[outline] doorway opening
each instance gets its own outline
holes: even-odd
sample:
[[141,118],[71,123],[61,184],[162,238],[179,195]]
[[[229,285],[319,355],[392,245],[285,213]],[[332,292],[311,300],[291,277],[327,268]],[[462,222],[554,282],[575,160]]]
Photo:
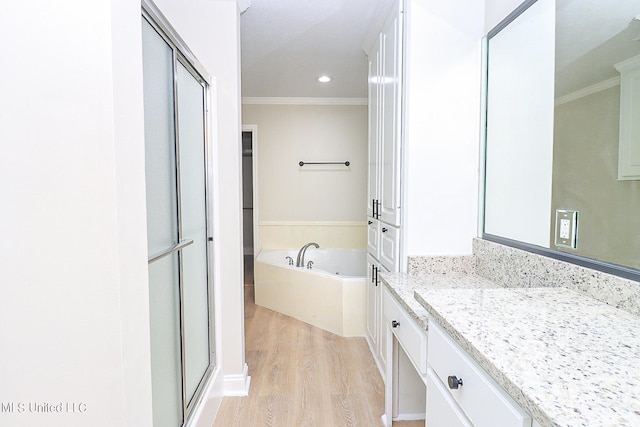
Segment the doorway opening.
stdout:
[[256,126],[244,126],[242,133],[242,189],[243,235],[244,286],[253,286],[254,282],[254,262],[256,254],[255,234],[256,224],[256,215],[254,191],[255,173],[254,174],[255,152]]

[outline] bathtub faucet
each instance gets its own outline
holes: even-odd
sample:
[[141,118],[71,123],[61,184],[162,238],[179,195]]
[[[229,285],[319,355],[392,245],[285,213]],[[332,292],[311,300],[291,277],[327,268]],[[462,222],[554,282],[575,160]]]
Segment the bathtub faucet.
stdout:
[[319,248],[319,244],[312,242],[303,246],[298,253],[296,263],[296,267],[304,267],[304,258],[306,251],[307,250],[309,246],[314,246],[315,248]]

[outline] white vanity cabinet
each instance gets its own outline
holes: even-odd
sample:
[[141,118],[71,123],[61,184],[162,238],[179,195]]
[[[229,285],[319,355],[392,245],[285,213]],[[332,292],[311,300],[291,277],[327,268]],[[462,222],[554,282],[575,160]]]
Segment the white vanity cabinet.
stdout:
[[426,375],[427,367],[427,335],[423,329],[419,327],[407,312],[391,294],[385,287],[383,290],[383,317],[386,323],[402,347],[413,364],[417,372],[422,376]]
[[427,426],[432,427],[448,427],[453,425],[483,427],[532,427],[532,418],[437,324],[431,321],[429,325],[428,337],[429,341],[427,384]]
[[427,334],[417,323],[386,287],[382,287],[382,326],[386,331],[386,347],[385,390],[385,418],[386,426],[390,426],[392,419],[425,419],[426,374],[427,370]]

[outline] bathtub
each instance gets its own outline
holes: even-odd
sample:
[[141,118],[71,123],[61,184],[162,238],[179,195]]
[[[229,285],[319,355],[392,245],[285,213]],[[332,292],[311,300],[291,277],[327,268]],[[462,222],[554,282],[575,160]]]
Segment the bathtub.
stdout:
[[[295,267],[298,249],[288,249],[262,250],[256,258],[254,276],[255,296],[256,304],[292,317],[341,336],[349,337],[365,335],[366,323],[366,251],[346,249],[318,249],[311,247],[306,251],[304,267]],[[288,265],[287,255],[293,259],[294,265]],[[314,261],[310,270],[306,265],[310,261]]]

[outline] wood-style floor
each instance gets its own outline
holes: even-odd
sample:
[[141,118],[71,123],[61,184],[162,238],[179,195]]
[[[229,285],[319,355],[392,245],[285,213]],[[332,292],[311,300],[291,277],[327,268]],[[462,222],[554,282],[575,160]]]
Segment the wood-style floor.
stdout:
[[[364,338],[343,338],[279,313],[255,305],[253,287],[245,286],[245,341],[247,362],[251,379],[249,397],[225,397],[213,427],[254,427],[266,426],[289,427],[333,427],[354,426],[373,427],[382,426],[381,417],[384,411],[384,384]],[[424,421],[414,422],[393,423],[394,427],[424,426]]]

